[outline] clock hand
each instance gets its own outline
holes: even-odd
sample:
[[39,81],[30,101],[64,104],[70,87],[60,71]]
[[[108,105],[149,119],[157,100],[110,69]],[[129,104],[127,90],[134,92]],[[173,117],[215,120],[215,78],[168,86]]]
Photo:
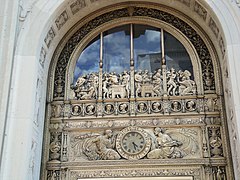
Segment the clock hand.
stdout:
[[132,142],[133,145],[135,150],[137,150],[135,149],[139,146],[136,144],[135,143],[135,142]]

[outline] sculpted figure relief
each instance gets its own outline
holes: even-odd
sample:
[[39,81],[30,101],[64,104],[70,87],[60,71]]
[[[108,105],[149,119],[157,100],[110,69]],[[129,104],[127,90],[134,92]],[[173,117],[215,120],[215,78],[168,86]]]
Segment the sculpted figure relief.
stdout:
[[78,116],[81,112],[81,107],[78,105],[76,105],[72,107],[72,115],[74,116]]
[[162,80],[161,69],[158,69],[155,73],[152,78],[153,86],[153,90],[155,94],[156,92],[157,96],[163,95],[162,94]]
[[190,79],[191,73],[187,70],[186,70],[180,74],[181,81],[180,79],[179,84],[180,84],[179,89],[179,94],[181,95],[196,94],[196,85],[194,81]]
[[103,98],[105,99],[110,98],[114,99],[115,98],[128,98],[130,94],[130,76],[128,71],[123,71],[123,73],[121,74],[117,74],[114,72],[108,73],[104,73],[103,76]]
[[128,110],[128,104],[124,103],[123,103],[119,105],[119,112],[122,113],[126,113]]
[[96,73],[92,73],[88,75],[83,75],[79,77],[78,78],[74,86],[71,86],[75,93],[75,97],[78,99],[84,100],[95,99],[97,95],[98,89],[98,85],[99,81],[98,78],[98,74]]
[[168,134],[164,133],[162,128],[158,128],[158,127],[154,129],[154,133],[156,137],[156,149],[154,149],[148,153],[147,157],[150,159],[156,159],[173,158],[181,158],[183,157],[181,151],[178,147],[182,145],[182,143],[176,140],[173,140]]
[[177,76],[174,68],[171,68],[170,71],[167,72],[167,83],[168,87],[167,94],[170,95],[171,95],[175,96],[176,94],[177,85],[175,81],[176,76]]
[[[142,71],[142,70],[135,71],[134,78],[134,85],[135,89],[130,90],[130,72],[126,70],[119,74],[115,72],[104,72],[102,76],[102,98],[105,99],[112,98],[110,99],[119,98],[130,98],[130,91],[135,91],[135,97],[158,97],[164,95],[163,89],[166,90],[165,94],[169,96],[174,96],[195,95],[197,90],[195,82],[191,78],[191,73],[187,70],[182,71],[181,69],[177,71],[173,68],[166,71],[165,76],[160,68],[152,73],[147,70]],[[96,99],[98,94],[99,78],[98,73],[89,73],[91,74],[79,76],[74,86],[70,86],[74,91],[76,99],[85,100]],[[166,85],[163,87],[164,83]]]
[[89,160],[116,160],[120,159],[120,155],[114,150],[115,146],[115,137],[114,139],[112,130],[105,130],[104,134],[103,135],[99,135],[95,137],[89,138],[91,139],[86,139],[84,143],[83,144],[83,153],[87,156]]
[[139,71],[135,73],[135,87],[136,91],[135,89],[136,93],[136,97],[140,97],[141,95],[141,90],[143,79],[141,73],[141,71]]
[[[95,132],[80,135],[74,137],[73,143],[74,153],[82,159],[93,160],[110,160],[129,159],[128,156],[137,159],[147,158],[150,159],[160,159],[190,157],[196,158],[201,156],[197,138],[197,131],[193,130],[189,128],[184,129],[184,128],[178,129],[174,128],[165,130],[159,127],[152,129],[141,129],[145,133],[144,138],[138,130],[134,129],[134,125],[132,125],[133,131],[126,131],[127,128],[121,129],[123,130],[114,131],[110,129],[106,129],[103,133],[93,133]],[[143,153],[139,150],[146,148],[148,146],[149,148],[145,149],[145,155],[140,157],[135,157],[137,151],[139,154]]]

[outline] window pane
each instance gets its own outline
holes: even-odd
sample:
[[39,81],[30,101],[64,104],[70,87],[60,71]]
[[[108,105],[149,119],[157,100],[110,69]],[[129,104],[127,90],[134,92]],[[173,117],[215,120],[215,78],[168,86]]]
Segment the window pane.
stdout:
[[164,36],[165,52],[165,57],[167,66],[167,70],[168,69],[174,68],[176,71],[183,70],[181,71],[188,70],[191,74],[192,76],[190,77],[193,77],[193,70],[191,61],[188,53],[185,48],[175,37],[170,34],[166,32],[164,32]]
[[126,26],[122,26],[108,30],[109,31],[104,32],[104,39],[103,43],[104,48],[103,59],[103,71],[106,72],[115,72],[119,74],[125,70],[129,71],[130,67],[130,26],[128,25],[124,25]]
[[134,25],[134,50],[135,68],[137,71],[140,70],[148,70],[148,71],[153,73],[155,71],[160,68],[161,60],[161,34],[159,29],[150,26],[142,25]]
[[83,75],[87,75],[93,72],[98,72],[99,70],[100,49],[100,40],[99,36],[96,38],[87,45],[87,46],[82,52],[79,58],[78,58],[74,72],[74,85],[77,80],[78,77]]

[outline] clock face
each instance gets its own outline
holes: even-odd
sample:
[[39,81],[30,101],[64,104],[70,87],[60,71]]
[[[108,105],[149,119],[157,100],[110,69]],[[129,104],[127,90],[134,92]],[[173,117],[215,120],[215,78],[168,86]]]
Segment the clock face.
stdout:
[[143,135],[138,132],[130,132],[126,134],[123,138],[122,142],[122,146],[124,151],[131,154],[135,154],[141,152],[143,149],[145,145],[145,140],[143,136]]
[[151,139],[149,138],[149,134],[144,130],[142,128],[138,127],[130,126],[132,127],[128,127],[120,131],[116,139],[116,148],[120,155],[126,159],[134,160],[143,158],[149,151],[151,146]]

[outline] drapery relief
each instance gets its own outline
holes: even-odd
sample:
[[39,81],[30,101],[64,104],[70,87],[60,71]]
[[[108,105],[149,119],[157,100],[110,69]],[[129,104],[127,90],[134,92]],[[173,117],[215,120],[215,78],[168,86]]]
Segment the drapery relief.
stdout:
[[[198,135],[199,131],[197,129],[193,130],[187,129],[166,129],[159,127],[154,128],[150,129],[132,128],[133,130],[129,130],[131,127],[124,133],[118,130],[114,130],[108,129],[103,132],[90,133],[86,133],[78,135],[73,133],[70,138],[71,145],[70,154],[70,161],[102,160],[136,159],[165,159],[172,158],[170,159],[181,158],[196,158],[200,157],[200,151]],[[146,136],[142,135],[143,132]]]

